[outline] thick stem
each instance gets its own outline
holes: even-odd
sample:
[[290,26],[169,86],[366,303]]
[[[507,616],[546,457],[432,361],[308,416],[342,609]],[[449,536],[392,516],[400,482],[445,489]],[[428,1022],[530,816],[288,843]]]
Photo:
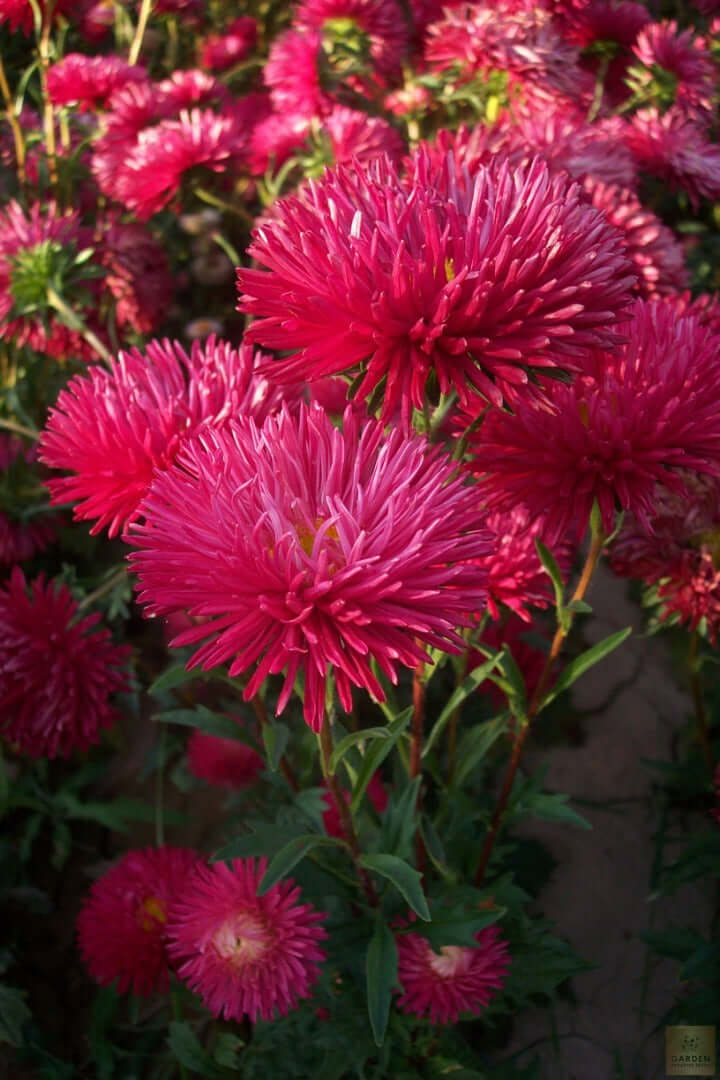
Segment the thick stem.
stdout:
[[0,55],[0,89],[6,108],[6,114],[12,133],[15,152],[18,181],[21,187],[25,184],[26,176],[25,168],[26,150],[24,139],[2,61],[2,57]]
[[[533,719],[541,709],[548,683],[565,640],[572,625],[573,613],[570,611],[570,622],[566,629],[559,625],[554,636],[548,656],[535,691],[532,696],[526,716],[520,725],[514,743],[511,758],[491,824],[485,839],[476,876],[476,886],[481,885],[499,832],[518,768],[522,751],[528,736]],[[595,570],[606,539],[603,533],[599,530],[592,534],[591,543],[579,581],[570,602],[583,600]]]
[[153,0],[142,0],[138,21],[134,36],[130,48],[128,56],[128,64],[135,65],[138,61],[148,20],[152,9]]
[[[424,663],[420,662],[413,672],[413,709],[411,747],[409,769],[410,778],[413,779],[421,775],[422,747],[423,743],[425,702]],[[419,826],[415,835],[416,866],[419,873],[424,873],[425,859],[425,850]],[[415,812],[419,816],[422,803],[422,790],[420,785],[418,791]]]
[[330,770],[330,765],[333,749],[332,737],[329,720],[326,714],[319,736],[322,768],[324,779],[338,814],[343,838],[351,853],[359,877],[369,902],[373,906],[378,906],[378,898],[370,877],[358,861],[362,854],[349,807],[335,776]]
[[53,105],[49,95],[47,77],[50,64],[50,36],[52,17],[52,5],[50,4],[43,14],[43,19],[38,46],[39,69],[43,103],[43,121],[46,153],[48,164],[48,172],[51,185],[56,189],[58,180],[56,147]]
[[698,664],[699,633],[696,628],[691,634],[688,661],[691,691],[694,704],[696,723],[696,735],[701,747],[708,769],[713,773],[714,765],[708,730],[707,718],[702,685]]

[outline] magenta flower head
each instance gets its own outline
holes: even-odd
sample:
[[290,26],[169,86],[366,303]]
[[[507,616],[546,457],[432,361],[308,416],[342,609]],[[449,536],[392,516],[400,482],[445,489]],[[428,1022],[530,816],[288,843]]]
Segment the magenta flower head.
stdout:
[[92,977],[103,987],[115,983],[118,993],[131,992],[139,996],[148,996],[155,991],[167,992],[169,984],[169,963],[166,951],[166,926],[169,906],[185,889],[194,868],[202,863],[201,857],[193,850],[171,847],[129,851],[94,883],[77,920],[78,941],[84,963]]
[[308,997],[325,955],[318,945],[328,934],[318,924],[324,916],[307,904],[299,904],[300,891],[290,879],[276,884],[262,896],[258,896],[258,887],[268,864],[264,859],[237,859],[228,865],[220,862],[198,868],[171,911],[168,925],[169,951],[181,976],[202,998],[208,1009],[217,1017],[240,1020],[247,1015],[253,1023],[259,1018],[267,1020],[296,1008],[299,1000]]
[[47,80],[50,99],[55,106],[77,105],[84,111],[98,106],[102,107],[113,92],[130,82],[145,82],[148,78],[145,68],[128,64],[116,56],[98,56],[92,57],[77,53],[67,53],[62,60],[50,67]]
[[154,341],[147,346],[145,354],[136,349],[120,353],[109,369],[93,365],[85,376],[75,376],[59,396],[42,436],[40,459],[53,468],[71,470],[73,476],[47,481],[54,502],[80,501],[74,512],[76,520],[97,519],[91,531],[95,533],[106,527],[111,538],[121,532],[133,516],[150,483],[154,470],[170,467],[183,441],[203,426],[221,425],[231,416],[246,412],[261,421],[270,409],[279,404],[279,395],[256,371],[251,347],[235,348],[211,335],[203,345],[194,341],[189,356],[178,342]]
[[633,51],[639,63],[630,69],[628,83],[636,93],[646,91],[663,107],[674,103],[704,125],[712,122],[716,85],[715,64],[704,40],[694,34],[692,29],[680,31],[677,23],[673,20],[647,24],[639,33]]
[[676,104],[662,114],[655,108],[643,109],[634,114],[627,126],[625,140],[637,162],[639,169],[665,180],[673,189],[680,188],[686,191],[692,203],[696,208],[702,198],[720,199],[720,145],[708,139],[702,126]]
[[284,409],[260,428],[252,421],[231,422],[223,431],[207,431],[187,446],[174,469],[157,476],[139,511],[145,520],[131,529],[138,552],[131,557],[141,582],[140,598],[151,614],[167,615],[184,610],[207,619],[172,640],[177,647],[207,639],[190,663],[208,669],[230,660],[233,677],[257,664],[244,692],[249,701],[269,674],[287,673],[276,709],[284,710],[299,671],[305,680],[304,719],[317,732],[323,722],[328,665],[332,668],[341,704],[348,712],[352,707],[351,686],[362,686],[379,702],[385,695],[372,669],[373,659],[392,682],[397,680],[397,664],[414,668],[426,655],[423,644],[455,653],[464,646],[456,628],[470,624],[469,614],[485,604],[485,574],[468,561],[487,554],[490,535],[480,527],[476,493],[455,475],[453,464],[419,437],[404,437],[397,429],[385,437],[380,422],[362,423],[348,408],[341,433],[320,407],[301,407],[296,417]]
[[579,377],[570,385],[555,383],[548,390],[547,403],[519,402],[513,414],[494,411],[486,418],[473,443],[481,493],[491,508],[508,510],[518,501],[525,502],[533,514],[546,516],[549,537],[561,537],[574,522],[584,529],[596,499],[606,533],[612,531],[616,508],[632,511],[644,526],[650,529],[657,482],[679,491],[685,491],[684,469],[720,475],[720,341],[693,316],[677,316],[668,303],[638,301],[625,330],[630,340],[616,356],[599,356],[596,376]]
[[235,739],[218,737],[195,729],[190,737],[186,750],[189,770],[196,776],[211,785],[236,790],[241,790],[250,786],[254,783],[264,766],[263,758],[249,746]]
[[270,347],[293,352],[271,366],[282,381],[312,380],[346,371],[364,373],[357,395],[368,395],[385,379],[383,418],[388,418],[399,404],[407,422],[412,406],[421,407],[427,378],[434,371],[443,394],[454,388],[463,402],[479,394],[499,405],[507,389],[529,384],[528,368],[580,369],[590,347],[617,344],[616,324],[635,280],[619,234],[585,200],[579,187],[564,176],[551,176],[544,162],[535,159],[526,167],[479,168],[472,176],[449,154],[438,170],[422,151],[407,182],[384,158],[371,162],[364,171],[339,166],[275,205],[273,218],[258,228],[249,252],[266,270],[239,269],[240,309],[256,317],[246,336]]
[[31,583],[29,596],[23,572],[15,566],[8,581],[0,591],[0,732],[31,757],[67,757],[75,750],[83,750],[100,741],[102,730],[112,725],[119,717],[110,700],[112,695],[127,688],[126,666],[129,648],[114,646],[107,629],[96,627],[101,615],[95,614],[78,618],[78,606],[67,586],[45,581],[42,575]]
[[504,983],[510,962],[508,947],[495,926],[490,926],[474,935],[477,943],[473,947],[452,945],[442,947],[439,952],[435,952],[427,939],[418,934],[396,934],[398,956],[398,979],[402,992],[397,1004],[401,1011],[428,1018],[434,1024],[455,1023],[463,1013],[480,1014]]

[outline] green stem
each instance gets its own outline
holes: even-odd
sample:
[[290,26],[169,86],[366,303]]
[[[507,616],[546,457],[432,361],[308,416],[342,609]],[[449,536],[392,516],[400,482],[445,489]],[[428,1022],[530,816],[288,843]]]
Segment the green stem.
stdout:
[[62,316],[69,328],[81,334],[85,340],[95,351],[105,364],[111,367],[112,355],[96,334],[91,330],[80,316],[74,311],[69,306],[51,285],[47,287],[47,302]]
[[0,418],[0,428],[16,433],[32,440],[37,441],[40,437],[40,433],[36,430],[30,428],[11,420]]
[[202,187],[198,187],[194,189],[198,198],[210,205],[227,213],[233,214],[238,217],[251,229],[254,225],[254,218],[240,205],[228,202]]
[[714,773],[714,764],[708,731],[707,716],[705,706],[703,690],[698,661],[698,654],[700,637],[697,628],[691,633],[688,661],[691,691],[694,704],[696,723],[696,736],[701,746],[703,755],[710,773]]
[[[533,719],[541,709],[547,686],[565,640],[572,626],[573,615],[570,611],[571,618],[566,626],[558,625],[543,671],[529,705],[526,717],[520,722],[516,721],[517,732],[509,765],[494,814],[483,847],[476,876],[476,887],[481,886],[505,812],[512,790],[520,759]],[[606,540],[601,530],[593,530],[590,547],[580,578],[570,602],[583,600],[597,565]]]
[[142,0],[138,22],[128,56],[128,64],[135,65],[138,61],[148,20],[152,9],[153,0]]
[[[175,1021],[182,1022],[183,1018],[182,1007],[177,987],[173,979],[171,987],[171,1002],[172,1014]],[[186,1067],[182,1063],[178,1062],[179,1074],[182,1080],[189,1080],[189,1075]]]
[[164,756],[166,737],[166,731],[164,725],[159,725],[160,730],[158,734],[157,744],[158,752],[158,761],[155,780],[155,836],[156,846],[162,847],[165,841],[164,822],[163,788],[165,763]]
[[127,569],[124,565],[120,565],[106,581],[86,596],[78,605],[78,611],[81,611],[89,607],[98,599],[110,591],[121,581],[127,576]]
[[15,106],[10,90],[2,60],[0,55],[0,89],[6,108],[6,115],[12,132],[15,152],[18,181],[22,188],[26,180],[25,165],[25,142]]

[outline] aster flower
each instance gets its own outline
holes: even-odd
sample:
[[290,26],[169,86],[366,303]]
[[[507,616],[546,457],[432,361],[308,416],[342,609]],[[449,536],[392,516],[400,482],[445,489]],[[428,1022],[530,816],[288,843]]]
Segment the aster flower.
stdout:
[[5,737],[14,742],[31,757],[67,757],[75,750],[83,750],[99,741],[102,730],[112,725],[119,716],[110,703],[111,695],[127,688],[125,669],[129,648],[113,646],[108,629],[98,629],[99,614],[78,618],[78,606],[68,588],[45,580],[42,575],[31,583],[29,596],[23,572],[15,566],[8,581],[0,591],[0,729]]
[[117,535],[134,515],[149,486],[154,471],[171,467],[184,440],[203,427],[223,425],[229,417],[246,413],[262,420],[281,400],[267,380],[256,375],[256,362],[251,347],[235,348],[210,336],[204,345],[194,341],[189,356],[178,341],[151,342],[143,353],[136,349],[120,353],[109,367],[92,366],[86,375],[74,377],[59,396],[42,436],[40,459],[51,467],[70,470],[74,476],[47,481],[54,502],[82,500],[75,509],[75,520],[98,519],[90,532],[96,533],[107,526],[110,537]]
[[633,279],[619,233],[585,202],[580,190],[564,176],[552,177],[539,159],[524,168],[478,169],[472,177],[449,155],[438,171],[422,150],[406,182],[385,158],[373,161],[362,171],[340,166],[275,204],[273,218],[257,229],[248,253],[267,270],[239,269],[240,309],[256,317],[246,336],[270,347],[296,351],[272,364],[278,378],[289,382],[358,370],[364,372],[357,396],[367,396],[386,378],[383,416],[387,418],[399,404],[407,423],[411,406],[421,407],[427,378],[434,371],[443,394],[454,388],[463,402],[477,393],[499,405],[507,388],[528,384],[527,368],[558,367],[577,371],[590,346],[618,341],[613,327],[628,299]]
[[299,671],[305,676],[304,719],[317,732],[323,722],[328,664],[332,667],[340,701],[346,712],[352,708],[351,686],[361,686],[380,702],[385,696],[371,665],[372,660],[395,683],[398,664],[413,668],[426,657],[424,644],[455,652],[464,647],[456,627],[466,626],[485,600],[484,575],[467,561],[487,554],[488,534],[478,526],[477,496],[453,474],[453,464],[419,437],[404,437],[397,429],[385,438],[382,425],[372,420],[365,425],[348,409],[341,433],[321,409],[301,407],[297,417],[284,410],[259,428],[253,421],[234,423],[190,442],[173,470],[157,477],[140,510],[146,521],[132,530],[139,552],[131,557],[141,579],[141,600],[153,615],[182,610],[211,618],[173,640],[174,646],[207,640],[190,662],[207,669],[230,660],[233,676],[257,664],[243,694],[251,700],[269,674],[286,673],[276,711],[284,710]]
[[265,766],[262,757],[251,748],[238,740],[219,737],[194,730],[188,742],[187,749],[188,767],[194,775],[212,785],[238,790],[251,786]]
[[103,105],[114,91],[130,82],[147,82],[147,73],[143,67],[128,64],[115,56],[101,56],[91,57],[77,53],[69,53],[50,67],[47,78],[48,92],[51,100],[55,106],[77,105],[85,111]]
[[673,295],[689,285],[689,273],[685,265],[683,248],[676,236],[653,212],[643,206],[631,190],[587,179],[583,186],[593,206],[605,212],[610,222],[622,232],[637,273],[637,292],[643,297],[651,299],[666,295]]
[[168,927],[170,942],[169,951],[178,968],[179,975],[201,996],[208,1009],[217,1017],[240,1020],[247,1016],[253,1024],[258,1017],[267,1020],[296,1008],[300,999],[308,997],[325,955],[318,945],[327,935],[319,923],[324,916],[307,904],[299,904],[300,891],[291,880],[281,881],[261,896],[256,893],[268,863],[266,859],[240,859],[198,868],[171,911]]
[[[543,517],[533,519],[523,505],[515,505],[506,511],[492,513],[486,516],[486,526],[496,535],[493,550],[478,563],[488,574],[488,610],[493,620],[501,619],[501,606],[511,609],[519,619],[529,623],[532,619],[527,607],[546,608],[553,601],[552,584],[540,561],[535,544],[536,539],[548,545]],[[553,545],[553,553],[563,572],[569,572],[574,550],[573,537],[564,536]]]
[[255,46],[257,39],[257,21],[250,16],[240,16],[232,21],[221,34],[212,34],[203,41],[200,52],[201,65],[213,71],[224,71],[243,61]]
[[[0,9],[0,25],[7,21],[9,28],[12,32],[20,30],[26,35],[32,34],[34,19],[33,10],[30,0],[3,0]],[[56,0],[52,4],[52,21],[63,15],[67,15],[72,8],[71,0]],[[38,0],[38,4],[42,17],[47,18],[49,5],[46,0]]]
[[549,537],[559,537],[576,522],[584,530],[594,501],[598,503],[605,532],[612,532],[616,507],[632,511],[645,528],[651,528],[656,483],[662,482],[673,490],[685,491],[683,470],[692,469],[712,475],[720,475],[720,368],[717,339],[693,317],[678,317],[665,303],[637,301],[631,319],[625,327],[629,341],[615,356],[598,356],[596,376],[579,377],[570,385],[555,383],[548,388],[546,405],[518,401],[514,415],[494,411],[487,416],[473,442],[480,489],[490,508],[509,510],[517,500],[525,502],[533,515],[545,515]]
[[675,189],[679,187],[686,191],[692,204],[697,207],[701,198],[716,199],[720,197],[720,146],[708,140],[700,126],[679,107],[673,106],[663,114],[654,108],[640,110],[634,114],[626,128],[625,141],[633,154],[640,169],[668,182]]
[[368,37],[369,57],[374,71],[384,79],[392,81],[400,78],[402,62],[408,50],[408,29],[405,14],[397,0],[301,0],[296,9],[294,23],[299,28],[337,36],[341,41],[358,35]]
[[399,132],[379,117],[368,116],[366,113],[336,105],[323,121],[322,131],[330,140],[333,161],[339,163],[348,162],[354,159],[359,162],[367,162],[385,153],[391,161],[399,162],[406,149],[405,143]]
[[243,148],[243,139],[233,117],[219,115],[209,110],[194,109],[188,112],[182,112],[177,120],[166,120],[140,132],[135,145],[125,160],[120,174],[115,181],[117,189],[116,197],[142,220],[146,220],[153,214],[164,208],[177,194],[184,175],[199,166],[217,173],[225,172]]
[[456,67],[466,79],[493,70],[508,71],[511,84],[535,97],[539,95],[560,96],[572,101],[586,99],[592,91],[591,79],[579,68],[579,50],[558,33],[550,13],[537,5],[518,4],[511,0],[499,0],[493,3],[460,4],[444,10],[443,17],[428,28],[425,50],[425,57],[431,69],[440,71]]
[[112,224],[103,236],[101,258],[108,272],[104,284],[116,300],[116,318],[120,326],[128,326],[142,334],[150,334],[164,321],[173,296],[174,288],[164,248],[145,227],[136,223],[124,224]]
[[693,297],[689,290],[682,293],[672,294],[664,297],[665,302],[671,305],[678,315],[690,314],[697,317],[701,324],[708,327],[715,334],[720,335],[720,298],[715,294],[701,293]]
[[716,75],[713,60],[702,39],[694,35],[692,28],[681,32],[673,20],[647,24],[639,33],[632,51],[639,62],[630,70],[630,86],[637,93],[646,92],[663,107],[673,103],[703,124],[708,124],[712,119],[713,105],[716,95]]
[[263,70],[263,80],[270,90],[274,109],[279,113],[303,114],[309,117],[314,115],[323,116],[333,105],[332,99],[321,83],[320,72],[323,57],[322,36],[318,31],[302,31],[291,29],[277,36],[270,47],[268,58]]
[[90,235],[80,224],[79,215],[74,212],[61,213],[53,202],[44,208],[38,203],[33,203],[27,215],[16,201],[11,201],[0,215],[0,339],[54,356],[72,355],[84,359],[90,358],[90,350],[80,335],[55,319],[48,300],[48,287],[51,283],[57,290],[59,281],[74,290],[77,307],[83,297],[82,288],[87,286],[87,264],[75,262],[75,257],[89,245]]
[[455,1023],[463,1013],[480,1014],[504,984],[510,962],[507,943],[503,941],[497,928],[492,925],[475,934],[476,945],[471,947],[453,945],[445,946],[436,953],[426,939],[418,934],[396,934],[398,957],[398,978],[402,993],[396,1004],[401,1011],[428,1018],[434,1024]]
[[217,108],[231,103],[231,96],[226,86],[216,77],[198,69],[178,70],[157,85],[157,91],[161,101],[160,114],[158,118],[167,118],[183,110],[199,108]]
[[156,991],[167,993],[169,985],[169,965],[166,950],[166,924],[169,905],[184,891],[195,867],[202,864],[202,858],[191,849],[165,847],[129,851],[94,883],[77,920],[78,941],[84,963],[92,977],[102,986],[114,985],[119,993],[131,992],[144,998]]
[[527,166],[535,155],[542,156],[552,173],[563,170],[579,181],[589,178],[602,182],[632,188],[637,181],[636,168],[632,155],[621,140],[625,125],[620,118],[607,118],[590,125],[577,108],[564,106],[552,109],[536,110],[522,109],[500,118],[496,125],[479,124],[469,129],[463,124],[455,133],[442,128],[433,143],[425,145],[437,168],[449,151],[472,173],[480,166],[487,166],[505,157],[512,167]]
[[582,66],[596,73],[601,63],[607,64],[604,82],[604,91],[613,105],[619,105],[627,96],[627,87],[624,81],[629,63],[632,59],[632,48],[640,31],[650,22],[651,16],[644,4],[628,0],[589,0],[585,2],[556,12],[556,24],[563,35],[583,50],[581,61]]
[[311,126],[311,118],[304,113],[286,112],[272,112],[253,127],[250,137],[248,164],[250,174],[254,176],[263,176],[271,166],[276,170],[296,151],[304,146]]

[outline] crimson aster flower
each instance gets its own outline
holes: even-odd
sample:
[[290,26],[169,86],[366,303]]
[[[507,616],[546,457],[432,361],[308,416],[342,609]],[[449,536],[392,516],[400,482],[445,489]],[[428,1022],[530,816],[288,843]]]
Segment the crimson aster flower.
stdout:
[[320,72],[322,62],[325,55],[322,46],[322,35],[317,31],[303,31],[290,29],[276,37],[270,47],[268,58],[263,70],[263,79],[271,94],[274,109],[279,113],[286,113],[323,116],[332,106],[333,101],[321,83]]
[[702,38],[695,36],[692,29],[679,30],[677,22],[673,20],[648,24],[641,30],[632,51],[639,63],[633,66],[629,74],[630,86],[635,92],[649,90],[654,98],[659,96],[661,107],[673,104],[706,126],[712,121],[713,105],[716,95],[716,79],[715,64]]
[[264,857],[256,863],[254,859],[237,859],[228,864],[220,862],[198,868],[171,910],[168,928],[169,950],[180,975],[201,998],[214,1016],[240,1020],[247,1016],[253,1024],[259,1018],[267,1020],[296,1008],[300,1000],[309,996],[325,954],[318,944],[328,935],[318,924],[324,916],[310,905],[299,903],[300,891],[290,879],[279,882],[260,897],[257,890],[268,864]]
[[283,381],[296,382],[359,369],[364,375],[356,393],[361,400],[386,379],[383,414],[386,419],[400,405],[406,423],[412,406],[421,407],[429,373],[435,371],[441,392],[455,388],[462,403],[479,394],[500,405],[508,387],[527,386],[531,368],[580,369],[590,346],[617,343],[614,326],[628,301],[634,277],[619,234],[564,175],[553,177],[540,159],[515,170],[503,163],[495,170],[480,168],[471,176],[449,154],[439,170],[422,150],[407,181],[382,157],[361,171],[340,165],[274,205],[273,217],[257,228],[248,253],[266,269],[239,269],[240,309],[256,317],[245,336],[273,348],[295,351],[271,364],[273,372]]
[[220,34],[211,34],[202,43],[200,51],[200,63],[212,71],[224,71],[243,61],[255,47],[258,29],[256,20],[250,16],[240,16],[232,21]]
[[383,154],[387,154],[388,158],[394,162],[399,162],[406,149],[405,143],[400,133],[384,120],[378,117],[369,116],[364,112],[336,105],[322,122],[321,133],[326,135],[330,141],[333,163],[349,162],[353,158],[359,162],[367,162]]
[[130,649],[113,645],[108,629],[97,628],[100,614],[78,617],[78,606],[67,586],[45,581],[43,574],[31,583],[29,596],[24,574],[15,566],[8,581],[0,591],[0,729],[5,737],[14,742],[31,757],[68,757],[75,749],[84,750],[100,740],[102,730],[112,725],[119,716],[110,703],[111,695],[127,688],[126,661]]
[[256,360],[249,345],[235,348],[211,335],[204,344],[194,341],[189,356],[179,342],[151,341],[144,354],[136,349],[120,353],[109,367],[92,366],[84,376],[76,375],[58,397],[41,438],[40,460],[51,467],[70,470],[74,475],[46,482],[55,503],[81,500],[75,510],[75,520],[98,519],[90,532],[95,533],[108,526],[109,537],[117,536],[133,516],[149,486],[154,470],[169,468],[186,438],[202,427],[224,424],[230,416],[247,413],[261,420],[281,401],[278,393],[265,378],[256,375]]
[[479,166],[488,166],[504,157],[512,167],[528,166],[534,156],[541,156],[553,174],[563,169],[579,182],[587,178],[631,188],[637,181],[636,168],[632,155],[622,142],[625,123],[619,118],[606,118],[589,125],[583,114],[574,107],[565,106],[540,110],[521,109],[500,117],[496,124],[479,124],[471,128],[463,125],[455,132],[442,128],[432,143],[423,144],[437,168],[450,150],[457,161],[474,173]]
[[295,11],[294,23],[300,29],[314,30],[323,33],[336,33],[340,39],[355,34],[367,37],[371,62],[376,74],[391,81],[400,77],[403,60],[408,50],[408,29],[406,16],[397,0],[301,0]]
[[150,613],[167,615],[182,609],[208,619],[174,639],[174,646],[207,640],[190,661],[207,669],[229,661],[233,676],[257,664],[243,694],[251,700],[269,674],[286,673],[276,711],[284,710],[299,672],[305,676],[304,719],[317,732],[323,723],[328,665],[332,667],[340,701],[346,712],[352,708],[351,686],[362,686],[379,702],[385,695],[371,667],[373,659],[392,682],[397,680],[397,664],[412,668],[426,658],[425,644],[455,653],[464,646],[456,628],[470,624],[470,612],[479,611],[485,600],[484,573],[467,561],[487,554],[489,533],[480,528],[475,491],[453,475],[453,464],[440,452],[431,452],[424,438],[407,437],[397,430],[384,437],[382,425],[346,411],[342,433],[319,407],[301,407],[297,417],[284,410],[259,428],[253,421],[235,422],[192,441],[178,459],[178,467],[157,477],[139,511],[145,519],[131,530],[139,552],[131,557],[141,580],[141,599]]
[[91,109],[103,105],[114,91],[130,82],[147,82],[147,72],[140,66],[128,64],[115,56],[100,56],[92,57],[77,53],[68,53],[61,60],[50,67],[47,76],[48,92],[51,100],[55,106],[78,105],[83,109]]
[[475,934],[477,944],[471,947],[452,945],[442,947],[439,952],[435,952],[427,939],[418,934],[396,934],[398,956],[398,979],[402,993],[396,1004],[401,1011],[428,1018],[432,1024],[456,1023],[463,1013],[480,1014],[504,984],[510,963],[507,943],[501,937],[497,927],[491,925]]
[[636,292],[648,299],[674,295],[687,287],[689,283],[689,272],[685,264],[683,247],[675,235],[653,212],[642,205],[633,192],[625,188],[605,184],[587,179],[584,184],[584,188],[594,208],[605,212],[609,221],[622,232],[637,273]]
[[207,734],[195,729],[188,742],[187,751],[188,767],[194,775],[212,785],[238,790],[251,786],[264,766],[263,758],[249,746],[237,740]]
[[166,925],[169,906],[185,889],[194,868],[203,863],[201,857],[191,849],[164,847],[129,851],[94,883],[77,919],[78,941],[83,960],[91,976],[102,986],[115,985],[116,991],[146,997],[156,991],[167,992],[169,985],[169,964],[166,949]]
[[715,334],[720,335],[720,300],[716,294],[701,293],[693,297],[689,290],[681,293],[667,295],[663,299],[680,315],[688,314],[697,317],[703,326],[707,326]]
[[635,157],[640,169],[668,182],[672,188],[681,188],[686,191],[692,204],[697,207],[701,198],[720,199],[720,145],[709,140],[697,122],[678,106],[671,106],[663,115],[655,108],[642,109],[633,115],[625,130],[625,141]]
[[165,319],[173,296],[174,286],[164,248],[146,228],[138,223],[114,223],[102,235],[101,259],[108,272],[104,283],[115,299],[117,323],[122,327],[128,326],[142,334],[151,334]]
[[583,530],[597,499],[605,532],[612,532],[616,507],[632,511],[645,528],[650,528],[657,482],[684,492],[683,470],[693,469],[712,475],[720,475],[720,373],[719,340],[691,316],[678,317],[668,304],[638,300],[625,328],[629,341],[616,355],[598,356],[596,375],[576,378],[570,385],[553,383],[542,406],[532,401],[517,402],[514,414],[491,410],[472,442],[481,495],[490,508],[508,510],[518,501],[525,502],[533,515],[545,515],[549,537],[559,537],[576,522]]
[[582,49],[581,65],[596,74],[602,62],[606,65],[604,93],[613,105],[620,105],[627,97],[627,87],[625,80],[628,64],[632,59],[632,48],[640,31],[652,19],[646,5],[629,0],[589,0],[584,3],[557,12],[556,23],[564,36]]

